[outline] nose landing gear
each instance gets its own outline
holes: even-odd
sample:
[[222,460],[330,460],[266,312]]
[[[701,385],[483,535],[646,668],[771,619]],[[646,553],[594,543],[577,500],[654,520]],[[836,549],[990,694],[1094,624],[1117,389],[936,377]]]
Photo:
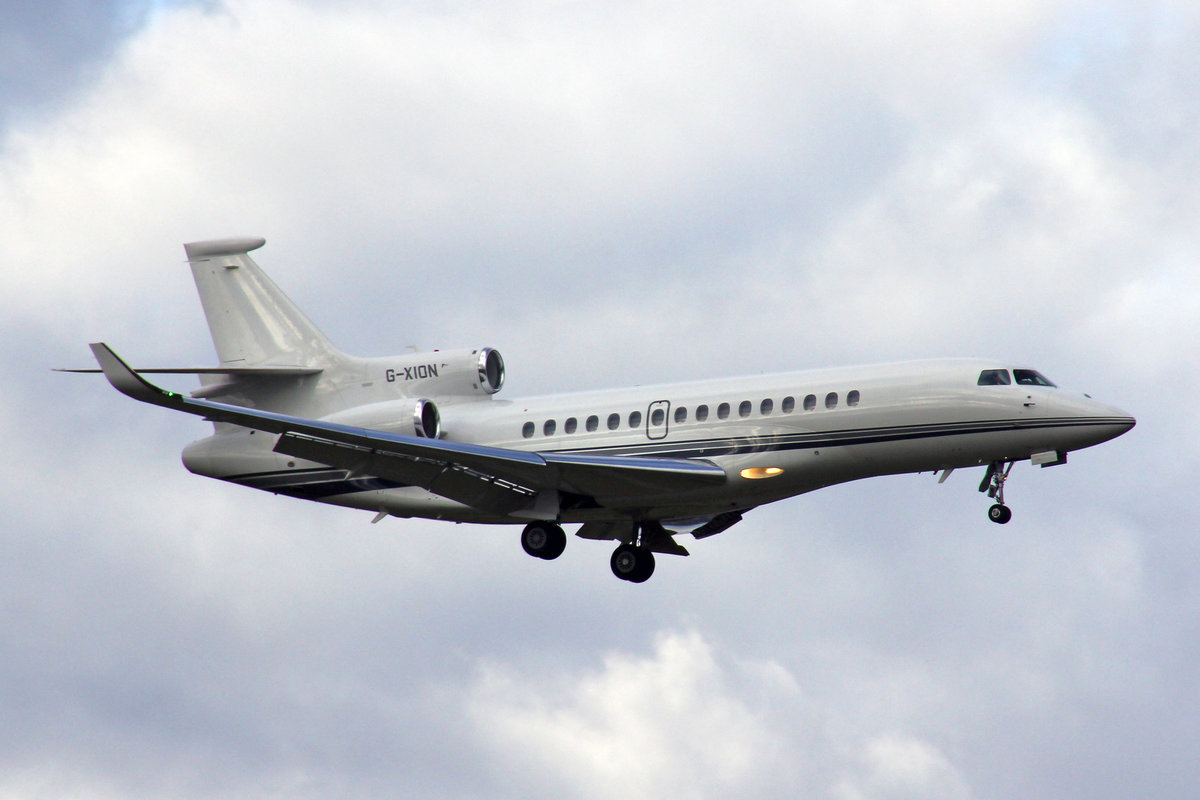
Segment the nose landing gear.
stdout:
[[997,461],[990,464],[979,488],[980,493],[986,492],[989,497],[995,499],[996,503],[989,508],[988,515],[989,519],[998,524],[1006,524],[1012,519],[1012,510],[1004,503],[1004,487],[1014,462],[1007,462]]

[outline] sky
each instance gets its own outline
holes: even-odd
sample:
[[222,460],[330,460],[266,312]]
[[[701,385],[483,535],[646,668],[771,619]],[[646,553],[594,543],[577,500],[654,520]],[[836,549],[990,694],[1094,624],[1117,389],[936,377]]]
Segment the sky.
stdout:
[[[1200,785],[1200,554],[1195,497],[1200,298],[1200,10],[1185,2],[795,3],[340,2],[269,0],[80,3],[7,3],[0,14],[0,437],[6,457],[0,512],[0,798],[487,797],[804,797],[833,800],[1187,797]],[[1017,464],[1006,490],[1014,521],[991,525],[975,471],[868,479],[760,508],[634,586],[611,576],[608,544],[572,539],[560,560],[541,563],[522,553],[515,528],[387,520],[193,477],[177,459],[206,423],[129,401],[97,378],[50,371],[91,365],[86,343],[104,340],[137,365],[204,365],[216,360],[180,245],[241,234],[268,238],[255,259],[343,350],[369,356],[443,347],[497,347],[509,367],[503,397],[935,356],[986,356],[1034,366],[1059,383],[1134,413],[1138,427],[1051,470]]]

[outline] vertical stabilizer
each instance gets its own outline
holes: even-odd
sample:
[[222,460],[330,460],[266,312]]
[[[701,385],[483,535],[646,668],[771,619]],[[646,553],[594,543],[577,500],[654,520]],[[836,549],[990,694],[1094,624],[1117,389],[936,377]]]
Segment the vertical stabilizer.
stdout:
[[189,243],[184,246],[221,364],[233,366],[271,365],[294,366],[327,365],[341,356],[331,343],[259,267],[247,253],[265,245],[264,238],[236,238]]

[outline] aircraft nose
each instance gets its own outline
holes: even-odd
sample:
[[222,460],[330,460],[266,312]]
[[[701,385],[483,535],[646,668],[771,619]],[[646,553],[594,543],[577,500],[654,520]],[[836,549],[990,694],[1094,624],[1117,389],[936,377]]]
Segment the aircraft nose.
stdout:
[[1076,426],[1080,426],[1081,432],[1086,431],[1087,438],[1094,444],[1110,440],[1126,433],[1136,425],[1136,419],[1128,412],[1116,407],[1096,401],[1085,394],[1072,398],[1065,398],[1061,409],[1063,416],[1071,418]]
[[1093,406],[1095,410],[1095,416],[1108,418],[1114,426],[1120,428],[1118,435],[1122,434],[1133,428],[1136,424],[1136,419],[1128,412],[1114,406],[1093,402]]

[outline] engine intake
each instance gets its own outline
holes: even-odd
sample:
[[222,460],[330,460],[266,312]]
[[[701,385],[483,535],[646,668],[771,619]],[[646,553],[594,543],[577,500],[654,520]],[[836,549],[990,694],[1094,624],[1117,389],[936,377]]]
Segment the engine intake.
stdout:
[[325,420],[340,424],[368,428],[408,436],[436,439],[442,435],[441,414],[435,402],[425,398],[407,398],[399,400],[386,401],[356,407],[328,416]]
[[435,403],[430,400],[422,398],[415,401],[412,414],[413,430],[416,436],[426,438],[435,439],[439,438],[441,431],[441,425],[440,414]]
[[505,367],[503,359],[497,350],[485,347],[480,351],[478,361],[478,375],[480,387],[489,394],[494,394],[502,388],[505,376]]

